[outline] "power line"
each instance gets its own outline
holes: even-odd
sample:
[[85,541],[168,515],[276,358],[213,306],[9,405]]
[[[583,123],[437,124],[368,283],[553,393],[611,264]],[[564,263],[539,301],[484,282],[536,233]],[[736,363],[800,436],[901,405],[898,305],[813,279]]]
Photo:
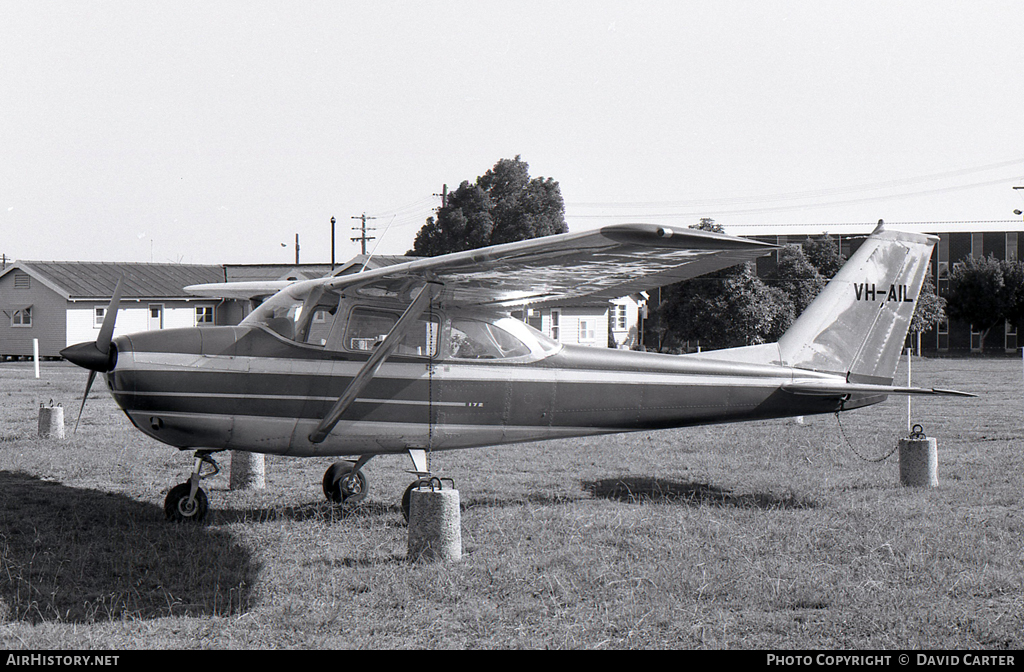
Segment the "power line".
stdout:
[[[582,202],[565,204],[577,207],[626,208],[647,207],[661,207],[700,208],[793,200],[801,200],[902,187],[923,183],[989,171],[1016,165],[1024,165],[1024,157],[986,165],[876,183],[758,196],[741,196],[713,199],[698,199],[678,201],[653,201],[605,203],[597,202]],[[993,184],[1021,179],[1019,174],[996,181],[979,183],[976,184]]]
[[[959,191],[1002,184],[1019,178],[1000,178],[1000,179],[912,192],[815,203],[773,206],[750,208],[717,209],[712,207],[695,205],[689,206],[678,212],[652,213],[636,213],[648,219],[661,218],[675,218],[688,215],[716,216],[746,214],[759,214],[792,210],[803,210],[811,208],[829,207],[894,199]],[[566,217],[576,219],[598,219],[621,218],[623,215],[609,214],[571,214],[567,212]],[[765,202],[772,202],[767,198]]]

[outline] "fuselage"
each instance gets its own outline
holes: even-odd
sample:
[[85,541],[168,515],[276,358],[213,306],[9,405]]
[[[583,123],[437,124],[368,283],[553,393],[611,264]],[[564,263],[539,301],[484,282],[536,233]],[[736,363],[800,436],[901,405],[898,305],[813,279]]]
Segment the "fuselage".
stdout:
[[[441,317],[441,328],[432,327],[441,343],[431,356],[398,352],[389,357],[322,443],[311,442],[310,434],[370,357],[369,353],[298,343],[264,326],[210,327],[139,333],[114,339],[118,360],[106,380],[117,403],[140,430],[158,440],[183,449],[237,450],[298,456],[324,456],[403,452],[414,448],[451,449],[537,440],[836,412],[842,402],[837,398],[798,396],[779,390],[798,373],[789,367],[574,346],[531,346],[530,353],[495,359],[455,357],[452,321]],[[835,380],[838,376],[799,370],[799,376]],[[884,396],[861,400],[861,404],[883,400]],[[366,347],[352,339],[351,347]]]

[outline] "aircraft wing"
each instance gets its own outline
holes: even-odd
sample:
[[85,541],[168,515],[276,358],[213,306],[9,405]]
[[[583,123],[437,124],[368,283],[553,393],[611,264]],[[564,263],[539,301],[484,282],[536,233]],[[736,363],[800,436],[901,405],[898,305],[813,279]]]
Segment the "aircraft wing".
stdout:
[[645,224],[607,226],[595,231],[555,235],[407,262],[357,274],[333,277],[326,282],[328,288],[352,290],[370,296],[408,296],[412,287],[421,286],[425,279],[443,283],[442,301],[466,307],[507,307],[527,304],[540,305],[578,298],[608,300],[654,287],[667,285],[755,259],[774,250],[777,246],[757,241],[697,230]]
[[965,392],[933,388],[901,387],[870,384],[842,383],[814,379],[803,381],[796,381],[782,385],[781,390],[799,395],[823,396],[832,397],[852,394],[937,395],[969,397],[976,397],[977,395]]
[[227,299],[249,299],[270,296],[290,285],[296,281],[244,281],[238,282],[211,283],[191,285],[183,289],[193,295]]

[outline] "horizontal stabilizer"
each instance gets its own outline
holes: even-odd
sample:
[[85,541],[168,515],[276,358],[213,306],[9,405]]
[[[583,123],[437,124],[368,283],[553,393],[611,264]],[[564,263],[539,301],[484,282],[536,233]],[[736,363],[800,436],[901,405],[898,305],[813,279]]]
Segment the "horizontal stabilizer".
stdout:
[[791,394],[829,397],[856,394],[883,395],[939,395],[969,397],[974,397],[978,395],[959,391],[934,388],[901,387],[893,386],[836,382],[821,380],[807,380],[783,384],[780,389]]

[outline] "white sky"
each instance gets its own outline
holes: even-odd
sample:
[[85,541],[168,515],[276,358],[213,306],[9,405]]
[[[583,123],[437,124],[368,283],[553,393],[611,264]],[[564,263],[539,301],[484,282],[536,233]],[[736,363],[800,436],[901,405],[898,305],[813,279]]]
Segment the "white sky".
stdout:
[[1008,220],[1023,206],[1024,150],[1024,10],[1019,2],[621,2],[342,2],[338,0],[82,2],[0,0],[0,252],[18,259],[291,263],[298,232],[303,263],[330,262],[330,217],[337,217],[337,261],[356,255],[352,216],[372,215],[381,254],[402,254],[440,199],[432,195],[482,174],[499,159],[522,155],[532,174],[559,180],[573,232],[626,220],[689,225],[708,215],[729,228],[751,224]]

